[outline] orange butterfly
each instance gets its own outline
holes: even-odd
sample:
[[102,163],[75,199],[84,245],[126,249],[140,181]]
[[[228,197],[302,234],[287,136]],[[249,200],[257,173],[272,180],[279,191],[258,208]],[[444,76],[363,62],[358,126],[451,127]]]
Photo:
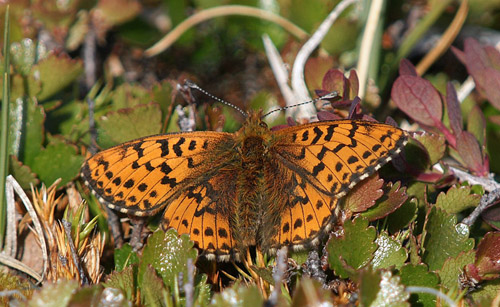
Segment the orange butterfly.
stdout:
[[212,259],[227,260],[231,257],[237,257],[249,247],[255,245],[263,251],[272,251],[281,246],[288,245],[297,250],[317,243],[320,235],[328,230],[332,222],[338,199],[346,194],[356,184],[373,173],[400,151],[407,141],[407,133],[390,125],[365,121],[351,120],[322,121],[271,131],[262,120],[260,111],[249,114],[242,128],[237,133],[211,132],[197,132],[175,133],[145,137],[113,147],[98,153],[85,162],[82,169],[82,177],[100,201],[121,212],[138,216],[151,216],[163,210],[162,229],[174,228],[181,234],[188,234],[206,257]]

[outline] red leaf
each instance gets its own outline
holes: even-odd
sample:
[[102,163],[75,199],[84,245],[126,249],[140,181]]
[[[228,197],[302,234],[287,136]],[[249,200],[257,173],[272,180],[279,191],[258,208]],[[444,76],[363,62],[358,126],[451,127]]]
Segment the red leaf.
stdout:
[[474,39],[470,38],[465,41],[464,47],[466,67],[469,73],[474,79],[478,88],[497,109],[500,109],[500,93],[498,90],[500,87],[500,71],[496,70],[495,68],[500,66],[500,56],[497,51],[495,51],[490,48],[483,47]]
[[[480,44],[476,40],[472,38],[466,39],[464,44],[465,60],[466,66],[469,73],[475,78],[475,75],[490,66],[489,60],[486,53]],[[481,79],[477,81],[482,81]]]
[[462,117],[460,106],[455,89],[451,82],[447,82],[447,91],[446,98],[447,110],[451,129],[452,129],[456,136],[460,135],[462,131],[463,122]]
[[399,73],[402,77],[402,75],[418,76],[418,75],[414,66],[410,61],[406,59],[402,59],[400,63],[399,69]]
[[[323,78],[322,85],[322,89],[325,90],[330,91],[328,92],[336,91],[340,94],[343,94],[344,91],[345,79],[344,73],[337,69],[330,69],[328,71]],[[348,97],[344,97],[345,100]]]
[[500,70],[500,53],[495,47],[491,46],[485,46],[484,49],[491,64],[492,68],[497,69],[495,70]]
[[466,166],[477,174],[480,175],[486,175],[489,171],[483,167],[483,155],[478,142],[474,136],[470,132],[464,131],[457,137],[457,150]]
[[460,62],[465,65],[465,53],[457,48],[453,46],[451,46],[451,50],[455,55]]
[[481,216],[484,221],[493,228],[497,230],[500,230],[500,206],[493,206],[486,209],[486,210],[482,212]]
[[440,121],[442,117],[442,107],[440,95],[430,82],[419,77],[404,75],[397,78],[393,86],[391,94],[392,99],[401,110],[416,121],[428,126],[438,126],[442,123]]

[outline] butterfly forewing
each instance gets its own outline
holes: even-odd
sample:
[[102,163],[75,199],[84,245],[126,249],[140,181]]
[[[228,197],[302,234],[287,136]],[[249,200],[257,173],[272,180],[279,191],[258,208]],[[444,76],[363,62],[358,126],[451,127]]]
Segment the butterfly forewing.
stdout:
[[318,122],[279,130],[275,132],[278,141],[273,148],[276,153],[286,165],[300,175],[321,192],[338,198],[342,196],[357,183],[370,175],[391,159],[393,155],[399,152],[406,142],[407,137],[404,131],[389,125],[366,121],[341,120],[335,121]]
[[[98,153],[86,161],[82,168],[82,175],[88,185],[98,197],[111,207],[126,213],[141,215],[151,215],[160,210],[170,200],[174,198],[186,185],[191,184],[209,169],[213,168],[213,162],[206,153],[214,153],[217,148],[231,147],[233,141],[231,134],[211,132],[192,132],[194,133],[160,135],[143,138],[125,143]],[[218,157],[219,162],[224,159],[224,154]]]

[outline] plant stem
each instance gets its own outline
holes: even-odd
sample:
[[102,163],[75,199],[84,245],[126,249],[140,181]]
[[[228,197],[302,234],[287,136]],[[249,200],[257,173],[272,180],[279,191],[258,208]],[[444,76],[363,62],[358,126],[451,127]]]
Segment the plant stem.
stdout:
[[2,126],[0,138],[0,247],[3,246],[5,232],[6,218],[6,210],[5,189],[6,177],[8,174],[8,136],[9,118],[10,86],[10,67],[9,63],[10,59],[9,45],[10,35],[9,26],[10,28],[9,11],[9,6],[7,6],[5,13],[4,40],[3,52],[4,58],[3,87],[1,118],[1,124]]

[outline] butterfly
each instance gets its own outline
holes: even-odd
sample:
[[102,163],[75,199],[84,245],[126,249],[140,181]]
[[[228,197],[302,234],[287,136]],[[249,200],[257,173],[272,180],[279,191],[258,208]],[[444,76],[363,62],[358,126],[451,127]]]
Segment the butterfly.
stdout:
[[138,216],[150,216],[162,212],[161,227],[165,230],[173,227],[181,234],[189,234],[191,239],[208,259],[228,260],[236,257],[253,245],[263,251],[272,252],[284,245],[300,250],[317,244],[321,235],[328,231],[332,224],[339,199],[359,182],[372,174],[398,154],[407,142],[407,133],[399,128],[376,122],[353,120],[319,121],[273,131],[263,122],[261,112],[250,112],[241,129],[235,133],[205,131],[174,133],[150,136],[127,142],[97,153],[84,163],[81,174],[86,184],[102,203],[123,213]]

